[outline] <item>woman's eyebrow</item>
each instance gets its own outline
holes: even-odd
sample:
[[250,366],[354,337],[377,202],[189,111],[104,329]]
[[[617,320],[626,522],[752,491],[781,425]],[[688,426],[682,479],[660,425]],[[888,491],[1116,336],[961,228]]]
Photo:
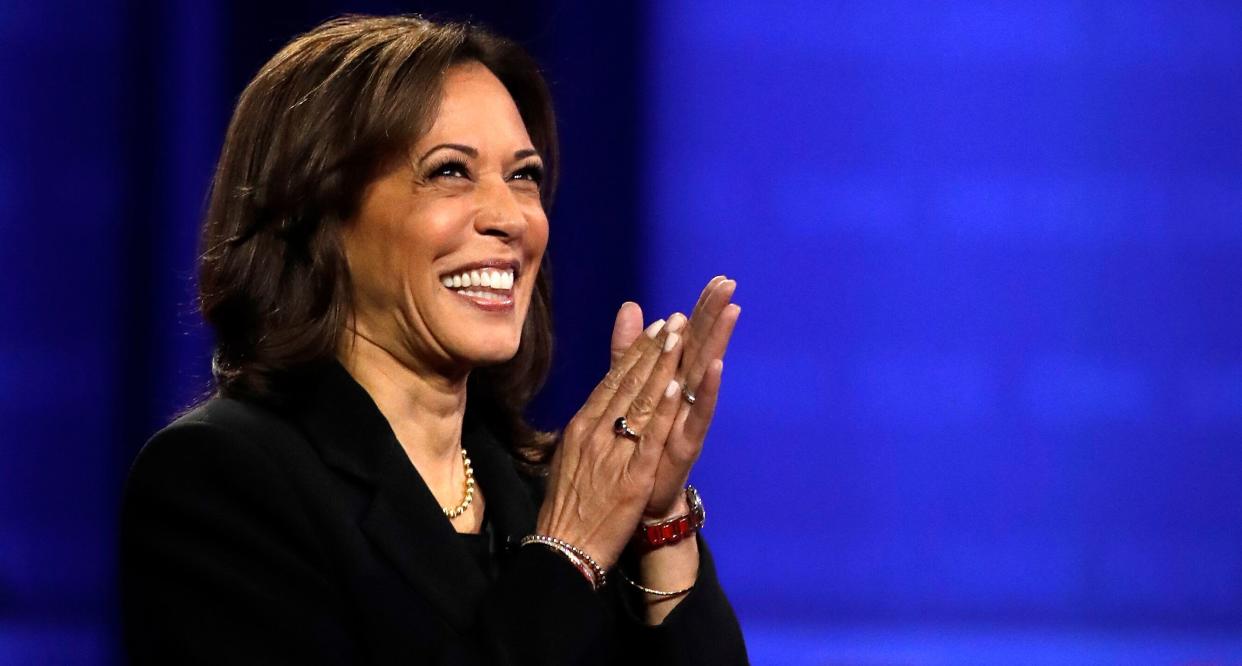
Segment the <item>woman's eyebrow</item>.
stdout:
[[419,159],[419,162],[425,161],[432,153],[442,149],[452,149],[463,153],[473,158],[477,158],[479,153],[477,149],[471,146],[462,144],[444,143],[435,146],[426,151]]
[[[479,152],[476,148],[464,144],[448,143],[443,143],[432,147],[423,154],[419,159],[420,163],[424,161],[433,153],[442,149],[452,149],[463,153],[472,158],[478,158]],[[520,149],[514,153],[513,159],[518,160],[533,156],[538,157],[539,155],[538,151],[533,148]]]

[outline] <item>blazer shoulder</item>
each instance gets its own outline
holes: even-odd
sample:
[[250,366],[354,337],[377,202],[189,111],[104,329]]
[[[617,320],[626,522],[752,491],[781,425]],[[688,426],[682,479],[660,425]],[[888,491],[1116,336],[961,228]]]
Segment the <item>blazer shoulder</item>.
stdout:
[[260,405],[229,398],[213,397],[175,420],[154,434],[141,449],[131,470],[131,474],[137,474],[143,467],[160,466],[170,461],[184,462],[227,459],[239,463],[261,464],[274,457],[273,447],[296,445],[305,437],[283,416]]
[[286,417],[271,409],[256,403],[223,397],[213,397],[178,418],[156,434],[156,438],[166,432],[205,426],[243,439],[266,440],[274,436],[284,439],[302,437]]

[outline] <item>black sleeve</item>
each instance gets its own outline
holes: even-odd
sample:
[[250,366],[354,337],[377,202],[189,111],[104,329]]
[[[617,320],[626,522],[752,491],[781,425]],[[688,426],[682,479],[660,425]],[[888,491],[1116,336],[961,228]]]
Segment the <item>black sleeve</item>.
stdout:
[[[368,655],[347,615],[345,602],[327,570],[321,548],[292,487],[262,447],[206,422],[184,422],[159,433],[143,450],[129,475],[122,514],[121,567],[126,647],[134,664],[354,664],[386,660],[384,655]],[[605,602],[564,558],[545,548],[522,547],[487,593],[475,626],[468,636],[446,636],[442,651],[419,662],[448,665],[571,664],[593,650],[607,626]]]
[[697,537],[700,562],[695,585],[659,625],[645,624],[641,593],[632,590],[619,576],[615,578],[613,594],[620,618],[618,664],[657,664],[661,666],[703,665],[724,666],[749,664],[741,628],[718,580],[713,559],[700,533]]
[[259,447],[240,443],[221,429],[202,422],[181,423],[159,433],[142,451],[131,470],[125,493],[121,525],[121,578],[126,647],[134,664],[308,663],[349,663],[357,661],[357,648],[341,612],[337,594],[323,572],[311,531],[292,491]]

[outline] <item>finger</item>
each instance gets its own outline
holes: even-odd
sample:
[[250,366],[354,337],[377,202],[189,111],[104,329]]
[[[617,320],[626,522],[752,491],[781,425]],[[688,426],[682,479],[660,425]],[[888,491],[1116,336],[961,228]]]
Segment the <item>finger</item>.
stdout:
[[[688,337],[685,354],[682,355],[688,362],[686,369],[694,365],[697,369],[696,374],[701,374],[702,370],[713,357],[703,353],[704,341],[711,333],[719,317],[731,300],[737,285],[736,281],[727,279],[721,281],[701,302],[701,307],[697,308]],[[686,375],[681,377],[684,381]]]
[[687,334],[686,351],[692,353],[697,341],[698,334],[702,327],[707,316],[704,312],[704,308],[711,295],[727,278],[721,275],[712,278],[701,292],[691,313],[689,333]]
[[635,475],[642,475],[654,472],[660,461],[671,430],[676,419],[681,401],[681,385],[675,380],[670,380],[661,395],[659,404],[650,420],[643,429],[637,454],[630,459],[630,468]]
[[646,328],[643,335],[639,335],[619,361],[614,363],[606,375],[593,390],[575,418],[583,417],[592,423],[602,414],[632,368],[644,354],[658,349],[662,341],[655,339],[661,334],[666,320],[658,320]]
[[709,330],[726,305],[730,303],[737,286],[737,282],[731,279],[727,279],[720,282],[708,295],[703,304],[699,325],[703,331]]
[[671,333],[665,338],[663,346],[646,383],[628,404],[623,406],[627,422],[632,428],[644,435],[648,434],[646,428],[661,403],[663,394],[676,373],[679,363],[684,339],[677,333]]
[[[631,473],[654,472],[656,467],[650,463],[658,464],[668,440],[668,432],[677,410],[677,403],[680,393],[680,385],[673,378],[679,363],[682,339],[678,333],[672,333],[667,336],[659,358],[646,385],[629,405],[625,417],[628,425],[640,434],[635,451],[630,452],[630,458],[640,458],[642,462],[630,465]],[[663,411],[663,421],[655,421]]]
[[704,440],[713,417],[720,388],[723,369],[723,361],[718,359],[709,365],[698,391],[695,404],[691,407],[685,419],[682,430],[686,438],[694,442],[700,443]]
[[726,276],[722,275],[712,277],[701,292],[692,313],[691,319],[693,320],[693,314],[699,312],[714,289],[721,283],[727,280]]
[[[628,422],[632,404],[642,395],[634,415],[636,420],[630,424],[633,429],[641,433],[641,427],[648,420],[650,410],[646,406],[654,407],[658,400],[652,398],[652,390],[657,397],[671,379],[679,361],[681,336],[677,331],[682,330],[685,323],[685,315],[675,314],[669,318],[669,323],[656,339],[659,344],[647,346],[642,355],[621,381],[598,422],[598,433],[611,432],[616,418],[625,415]],[[650,380],[657,366],[661,367],[667,376],[659,386],[652,389]]]
[[714,360],[724,358],[730,340],[741,312],[741,307],[734,303],[730,303],[723,310],[700,347],[696,358],[689,358],[683,365],[684,371],[684,381],[691,391],[696,391],[709,364]]
[[617,365],[643,330],[642,308],[635,302],[626,302],[620,307],[615,320],[611,340],[611,364]]

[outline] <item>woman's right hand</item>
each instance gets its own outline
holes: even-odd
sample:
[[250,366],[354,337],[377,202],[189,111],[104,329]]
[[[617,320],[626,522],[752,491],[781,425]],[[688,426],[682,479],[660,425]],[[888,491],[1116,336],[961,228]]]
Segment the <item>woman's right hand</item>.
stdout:
[[[611,368],[564,430],[562,441],[552,460],[548,485],[537,523],[537,532],[573,544],[595,559],[604,569],[611,568],[632,536],[652,492],[656,470],[680,403],[680,386],[673,381],[682,353],[681,335],[687,319],[681,313],[670,316],[668,322],[653,324],[631,344],[627,351],[615,359]],[[615,420],[624,415],[630,428],[641,434],[637,442],[613,432]],[[626,303],[621,311],[636,305]]]

